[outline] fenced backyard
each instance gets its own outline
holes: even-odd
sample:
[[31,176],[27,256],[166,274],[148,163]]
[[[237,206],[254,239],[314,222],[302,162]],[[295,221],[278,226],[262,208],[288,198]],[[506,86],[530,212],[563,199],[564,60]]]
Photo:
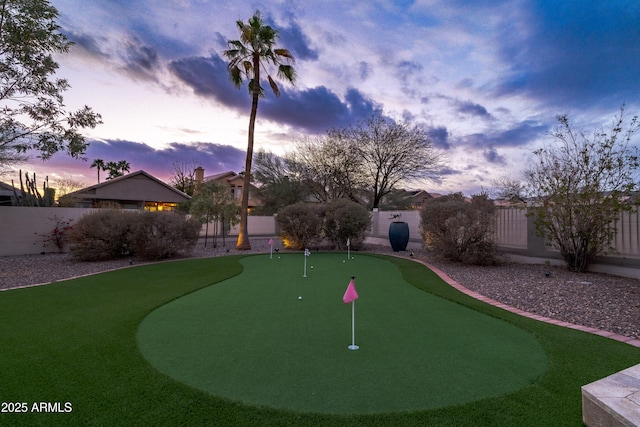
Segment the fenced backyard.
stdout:
[[[42,252],[53,252],[57,250],[54,246],[43,247],[43,236],[50,234],[55,224],[55,218],[74,221],[93,210],[89,209],[69,208],[0,207],[0,256],[35,254]],[[536,236],[532,218],[527,216],[525,210],[518,208],[498,208],[496,217],[495,240],[500,249],[513,260],[525,262],[544,262],[549,260],[553,263],[560,263],[559,252],[546,245],[541,237]],[[617,234],[612,246],[615,251],[611,254],[601,258],[590,268],[594,271],[607,272],[640,278],[640,212],[623,212],[616,224]],[[408,223],[410,234],[410,240],[414,245],[421,244],[420,211],[373,211],[372,216],[372,226],[368,236],[379,242],[387,242],[389,226],[393,221],[402,221]],[[279,231],[274,216],[250,216],[248,225],[250,236],[277,236]],[[231,229],[227,236],[237,236],[237,226]],[[208,228],[210,237],[214,227],[211,223]],[[203,225],[201,233],[203,237],[207,228]]]

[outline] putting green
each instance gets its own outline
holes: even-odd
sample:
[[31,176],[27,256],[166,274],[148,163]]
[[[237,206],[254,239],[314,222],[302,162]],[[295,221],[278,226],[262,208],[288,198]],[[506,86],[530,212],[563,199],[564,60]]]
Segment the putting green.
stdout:
[[[141,323],[137,334],[140,351],[156,369],[181,382],[215,395],[248,404],[298,411],[343,414],[360,414],[420,410],[448,406],[506,394],[531,385],[541,376],[548,366],[547,356],[542,346],[531,334],[510,324],[420,290],[405,281],[396,265],[382,258],[360,254],[345,262],[346,253],[313,253],[307,260],[307,278],[303,277],[303,254],[261,255],[243,258],[244,271],[240,275],[180,298],[153,311]],[[356,287],[360,297],[355,303],[355,340],[360,350],[350,351],[352,306],[341,301],[351,276],[356,276]],[[441,280],[425,267],[425,280]]]

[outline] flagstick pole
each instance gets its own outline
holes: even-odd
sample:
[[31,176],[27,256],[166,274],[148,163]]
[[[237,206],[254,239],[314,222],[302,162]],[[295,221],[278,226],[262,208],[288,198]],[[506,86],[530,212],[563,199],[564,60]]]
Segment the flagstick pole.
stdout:
[[307,257],[305,253],[304,260],[304,272],[303,277],[307,277],[306,273]]
[[358,350],[359,348],[360,347],[355,344],[355,301],[356,300],[352,301],[352,343],[348,348],[348,349],[353,350]]

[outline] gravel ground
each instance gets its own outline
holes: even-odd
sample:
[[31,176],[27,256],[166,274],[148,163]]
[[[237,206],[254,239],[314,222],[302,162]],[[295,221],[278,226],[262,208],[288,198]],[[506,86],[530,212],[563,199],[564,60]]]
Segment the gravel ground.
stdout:
[[[612,332],[632,338],[640,339],[640,280],[597,273],[572,273],[563,268],[511,263],[485,267],[470,266],[438,260],[421,251],[415,250],[415,257],[438,267],[463,286],[495,300],[528,312],[555,319]],[[138,259],[97,262],[75,262],[70,254],[49,254],[0,257],[0,290],[53,282],[84,275],[141,264]],[[193,257],[223,256],[248,252],[233,250],[234,242],[227,242],[228,250],[223,247],[214,248],[200,244],[194,249]],[[252,252],[264,253],[269,251],[268,239],[251,239]],[[368,245],[365,249],[372,252],[391,253],[390,248],[384,246]]]

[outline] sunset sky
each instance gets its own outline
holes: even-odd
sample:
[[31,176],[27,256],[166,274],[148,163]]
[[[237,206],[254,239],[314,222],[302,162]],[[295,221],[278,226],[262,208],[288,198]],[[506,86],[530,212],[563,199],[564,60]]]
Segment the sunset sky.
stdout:
[[623,102],[630,116],[640,113],[640,1],[424,0],[318,1],[100,0],[53,0],[63,33],[76,44],[67,55],[56,57],[60,65],[58,76],[68,79],[72,87],[64,98],[70,110],[86,104],[103,115],[104,124],[85,133],[91,142],[87,163],[58,155],[46,163],[36,159],[19,167],[54,181],[61,176],[92,185],[98,181],[95,169],[88,168],[93,159],[130,161],[132,171],[144,170],[168,182],[174,161],[203,165],[207,174],[243,169],[250,102],[247,88],[237,89],[230,83],[223,54],[227,40],[239,38],[235,20],[247,21],[258,8],[266,22],[280,31],[279,46],[288,48],[296,58],[297,85],[284,87],[280,98],[269,95],[260,101],[255,147],[282,154],[297,140],[337,127],[348,127],[376,112],[426,128],[437,147],[447,154],[448,163],[439,180],[406,185],[436,192],[460,191],[469,194],[491,187],[491,180],[504,175],[518,176],[532,159],[532,150],[551,140],[548,134],[558,114],[568,114],[577,128],[588,131],[609,124]]

